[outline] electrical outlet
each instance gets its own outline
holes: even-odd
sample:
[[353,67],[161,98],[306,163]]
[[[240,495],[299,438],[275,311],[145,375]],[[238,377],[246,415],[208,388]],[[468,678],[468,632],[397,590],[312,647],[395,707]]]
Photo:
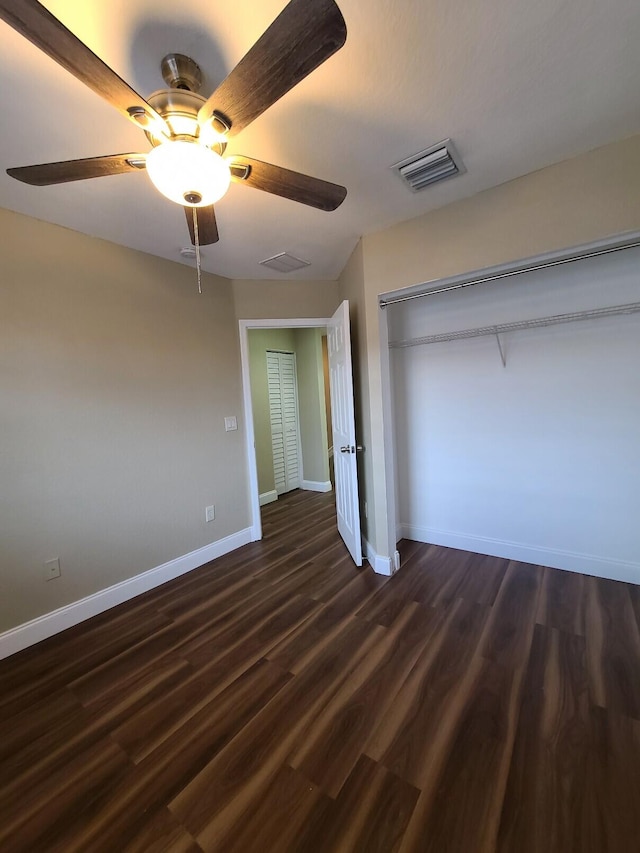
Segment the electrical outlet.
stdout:
[[216,506],[212,505],[207,507],[206,506],[205,517],[206,522],[212,522],[215,518],[215,507]]
[[232,431],[237,430],[237,418],[234,416],[224,417],[225,427],[225,431]]
[[62,575],[61,574],[60,563],[59,558],[55,558],[44,563],[44,580],[47,581],[58,578]]

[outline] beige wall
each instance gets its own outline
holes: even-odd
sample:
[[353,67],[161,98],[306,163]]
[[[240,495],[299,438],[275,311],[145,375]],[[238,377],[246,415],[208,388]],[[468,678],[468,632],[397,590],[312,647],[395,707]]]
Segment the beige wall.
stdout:
[[640,136],[634,136],[527,175],[443,208],[364,238],[367,294],[377,293],[593,241],[610,235],[639,228],[640,221]]
[[[361,493],[365,534],[379,554],[389,554],[393,547],[387,523],[388,477],[384,463],[385,433],[381,403],[382,377],[377,293],[602,238],[626,230],[640,230],[640,137],[634,137],[548,168],[382,232],[362,238],[338,282],[232,282],[205,274],[203,297],[198,297],[192,269],[1,210],[4,243],[0,289],[0,630],[14,626],[244,528],[249,524],[236,318],[330,317],[342,297],[351,300],[358,439],[366,448],[360,459]],[[62,578],[44,583],[41,563],[55,556],[61,558]],[[222,417],[235,413],[241,429],[225,434]],[[204,506],[216,504],[216,522],[204,523]]]
[[[367,378],[361,365],[359,370],[362,429],[367,444],[364,489],[369,505],[369,539],[379,553],[388,555],[393,546],[387,526],[388,486],[384,463],[385,432],[382,420],[382,385],[380,351],[378,293],[595,240],[625,231],[640,230],[640,136],[635,136],[544,169],[384,231],[362,238],[364,294],[358,285],[359,273],[357,258],[352,260],[340,280],[340,297],[349,296],[356,309],[356,325],[362,361],[362,337],[366,337]],[[371,502],[375,502],[375,513],[372,519]],[[364,387],[368,386],[369,398],[367,402]]]
[[234,280],[233,287],[236,315],[238,319],[284,319],[317,317],[326,319],[335,312],[338,302],[338,281],[302,281],[298,280],[272,281]]
[[[246,479],[238,337],[231,282],[211,275],[203,276],[203,295],[199,297],[192,269],[6,211],[0,211],[3,245],[0,290],[0,631],[69,603],[247,527],[250,523]],[[43,581],[43,561],[60,557],[62,577],[48,582]],[[239,430],[225,433],[223,417],[237,415]],[[205,523],[205,505],[216,504],[216,521]]]
[[273,350],[295,352],[295,341],[292,329],[250,329],[248,333],[250,377],[254,427],[254,432],[259,495],[269,492],[275,489],[267,376],[266,361],[266,350]]

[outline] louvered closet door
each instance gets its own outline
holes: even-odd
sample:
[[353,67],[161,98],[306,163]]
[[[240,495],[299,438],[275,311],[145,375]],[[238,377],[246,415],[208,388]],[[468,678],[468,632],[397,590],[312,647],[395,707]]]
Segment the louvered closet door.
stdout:
[[267,367],[275,488],[278,495],[300,487],[301,476],[300,467],[300,450],[297,391],[295,357],[293,353],[267,352]]

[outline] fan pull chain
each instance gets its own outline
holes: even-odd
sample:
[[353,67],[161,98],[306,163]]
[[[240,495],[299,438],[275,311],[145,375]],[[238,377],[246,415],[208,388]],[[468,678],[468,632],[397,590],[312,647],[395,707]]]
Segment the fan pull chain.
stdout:
[[201,263],[200,250],[198,224],[197,208],[193,206],[193,216],[194,232],[196,255],[197,276],[198,290],[199,294],[202,294],[201,283]]

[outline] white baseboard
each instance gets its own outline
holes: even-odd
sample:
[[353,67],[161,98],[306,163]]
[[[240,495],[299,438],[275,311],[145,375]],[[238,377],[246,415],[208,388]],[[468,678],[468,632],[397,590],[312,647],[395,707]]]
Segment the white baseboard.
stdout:
[[403,538],[433,544],[535,564],[629,583],[640,584],[640,563],[624,561],[579,553],[528,545],[507,541],[403,524],[401,525]]
[[275,489],[264,493],[259,494],[259,505],[262,506],[278,500],[278,495]]
[[387,576],[393,575],[395,571],[394,564],[391,558],[382,556],[377,554],[367,539],[363,535],[362,542],[364,554],[373,569],[375,573]]
[[205,564],[246,544],[251,541],[251,527],[233,534],[77,601],[34,619],[0,634],[0,660],[64,630]]
[[327,481],[323,482],[316,481],[302,480],[300,484],[301,489],[324,493],[332,491],[332,486],[331,481]]

